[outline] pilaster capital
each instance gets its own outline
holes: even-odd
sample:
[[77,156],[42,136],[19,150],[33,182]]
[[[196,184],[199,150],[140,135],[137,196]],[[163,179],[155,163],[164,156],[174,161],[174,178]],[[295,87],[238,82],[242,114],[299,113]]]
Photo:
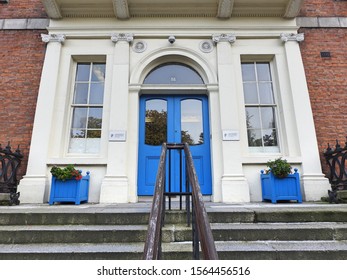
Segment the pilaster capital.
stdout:
[[296,34],[292,33],[282,33],[281,32],[280,37],[283,42],[294,41],[299,42],[304,41],[304,33],[300,33]]
[[119,41],[128,42],[130,45],[133,42],[134,38],[133,34],[131,33],[115,33],[111,35],[111,41],[114,43],[121,42]]
[[236,40],[236,36],[233,34],[213,34],[212,37],[213,42],[216,44],[220,42],[229,42],[231,44],[235,43]]
[[63,34],[41,34],[42,41],[46,43],[55,42],[59,42],[57,43],[63,44],[65,42],[66,36]]

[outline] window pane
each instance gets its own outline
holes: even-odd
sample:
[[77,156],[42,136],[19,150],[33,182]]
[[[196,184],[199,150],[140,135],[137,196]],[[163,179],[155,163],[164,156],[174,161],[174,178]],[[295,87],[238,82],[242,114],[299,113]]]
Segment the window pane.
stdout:
[[148,75],[144,80],[144,84],[202,84],[204,83],[200,75],[193,69],[185,65],[181,64],[165,64],[167,65],[162,65],[156,68],[151,72]]
[[71,138],[85,138],[86,134],[86,131],[81,129],[72,129],[71,132]]
[[84,153],[95,154],[99,153],[100,149],[100,145],[101,141],[100,137],[96,138],[89,138],[85,139],[85,150],[83,151]]
[[75,86],[74,100],[74,104],[87,104],[88,102],[88,90],[89,84],[87,83],[77,83]]
[[257,147],[262,146],[262,139],[261,130],[251,129],[249,129],[248,132],[248,145],[251,147]]
[[257,73],[258,81],[271,81],[270,68],[270,67],[269,63],[257,63]]
[[243,81],[256,81],[255,70],[254,63],[243,63],[242,66],[242,73]]
[[244,90],[244,95],[245,103],[248,104],[258,104],[259,102],[258,98],[257,87],[256,83],[245,83],[243,84]]
[[72,127],[73,128],[86,128],[87,114],[87,108],[74,108],[73,116]]
[[105,78],[105,64],[93,64],[92,73],[91,81],[93,82],[95,81],[100,82],[104,82]]
[[263,129],[271,128],[275,128],[275,121],[274,108],[270,107],[264,107],[266,108],[261,108],[261,112],[262,126]]
[[89,111],[88,124],[88,128],[97,128],[101,129],[102,125],[102,108],[90,108]]
[[274,104],[273,94],[272,87],[272,83],[259,83],[259,88],[260,104]]
[[277,138],[276,131],[275,129],[271,130],[270,129],[268,130],[264,130],[263,133],[262,137],[263,137],[264,146],[277,146]]
[[146,101],[145,129],[145,144],[150,145],[161,145],[162,143],[167,142],[167,102],[164,100],[154,99],[156,100],[150,100]]
[[101,138],[101,130],[88,130],[87,133],[87,138]]
[[203,144],[204,140],[203,129],[202,106],[202,102],[199,100],[189,99],[181,101],[181,141],[186,142],[191,145],[196,145]]
[[86,138],[72,138],[70,139],[69,152],[72,153],[85,153],[86,142]]
[[89,81],[90,71],[90,63],[86,64],[82,64],[80,62],[77,66],[77,70],[76,81]]
[[92,83],[90,89],[90,97],[89,104],[103,104],[104,88],[104,83]]
[[246,114],[247,128],[250,129],[257,129],[261,128],[260,118],[259,111],[258,107],[247,107],[246,110]]

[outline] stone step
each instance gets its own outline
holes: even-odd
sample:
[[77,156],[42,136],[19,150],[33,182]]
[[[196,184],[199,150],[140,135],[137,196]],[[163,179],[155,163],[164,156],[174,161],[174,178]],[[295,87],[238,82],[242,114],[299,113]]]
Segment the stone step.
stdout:
[[[39,207],[26,206],[12,207],[2,207],[0,215],[0,259],[138,259],[142,259],[144,243],[147,233],[150,206],[146,204],[132,207],[119,205],[115,206],[101,206],[95,205]],[[317,206],[305,204],[277,205],[267,204],[242,206],[214,204],[209,206],[207,210],[220,259],[347,259],[347,208],[333,205]],[[163,259],[192,259],[191,228],[186,226],[186,215],[184,211],[175,210],[167,213],[163,230]]]
[[302,241],[307,240],[347,240],[347,224],[341,223],[324,222],[322,223],[268,223],[246,224],[227,224],[223,223],[217,224],[211,224],[215,241],[230,241],[234,240],[239,241],[274,240],[294,240]]
[[[347,241],[251,241],[247,242],[239,241],[222,241],[216,243],[218,254],[220,260],[267,260],[288,260],[293,259],[320,260],[324,259],[345,260],[347,257]],[[60,244],[42,243],[40,244],[5,244],[0,245],[0,259],[5,260],[27,260],[42,259],[46,260],[71,259],[91,259],[138,260],[142,259],[143,249],[143,243],[115,243],[93,244],[89,243],[67,244]],[[192,246],[191,242],[163,243],[163,259],[166,260],[186,260],[192,259]]]
[[[36,209],[26,212],[19,208],[12,209],[8,208],[0,213],[0,225],[97,225],[130,225],[134,224],[141,225],[147,225],[149,217],[149,210],[136,209],[132,209],[132,211],[119,209],[67,208],[62,209],[58,208],[46,209]],[[291,223],[314,222],[347,222],[347,208],[326,207],[294,208],[254,208],[252,209],[232,208],[226,210],[222,209],[208,208],[207,211],[211,223]],[[171,211],[166,214],[165,221],[168,224],[181,224],[186,223],[187,218],[184,211]]]
[[[88,243],[137,242],[145,242],[147,233],[147,225],[62,225],[33,226],[0,226],[0,244],[50,243]],[[287,224],[281,223],[242,224],[228,223],[212,224],[211,225],[215,241],[245,241],[270,240],[347,240],[347,224],[339,223],[291,223]],[[184,225],[167,225],[163,228],[162,239],[164,243],[173,242],[192,241],[192,233],[191,228]]]

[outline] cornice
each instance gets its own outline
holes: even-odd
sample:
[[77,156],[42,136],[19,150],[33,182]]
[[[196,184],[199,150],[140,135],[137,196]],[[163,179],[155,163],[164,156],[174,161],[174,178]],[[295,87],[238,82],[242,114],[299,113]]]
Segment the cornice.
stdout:
[[294,18],[298,15],[304,1],[305,0],[292,0],[288,2],[285,12],[283,16],[285,18]]
[[112,0],[113,7],[114,11],[114,13],[118,19],[129,19],[130,17],[129,9],[128,5],[128,1],[126,0]]
[[274,1],[262,0],[234,1],[236,0],[187,0],[178,2],[174,0],[101,0],[95,1],[73,0],[41,0],[49,17],[53,19],[89,17],[94,18],[101,18],[114,17],[121,20],[124,20],[136,17],[143,17],[147,18],[156,17],[205,17],[223,19],[228,19],[232,17],[272,17],[293,18],[297,16],[304,0],[282,0],[274,4]]
[[56,0],[42,0],[42,2],[44,6],[45,10],[50,18],[55,19],[62,19],[63,17],[60,9],[58,4]]
[[231,17],[233,9],[234,4],[234,0],[219,0],[218,7],[217,17],[222,19],[226,19]]

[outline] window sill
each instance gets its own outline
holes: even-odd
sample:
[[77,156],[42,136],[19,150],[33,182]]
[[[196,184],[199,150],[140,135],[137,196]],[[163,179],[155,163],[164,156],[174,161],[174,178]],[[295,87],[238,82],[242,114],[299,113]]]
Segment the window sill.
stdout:
[[58,158],[51,158],[47,160],[47,164],[50,165],[65,165],[73,163],[75,165],[103,165],[101,166],[107,165],[107,159],[105,158],[96,157],[90,156],[86,157],[88,156],[79,157],[75,156],[74,157]]
[[287,160],[290,164],[300,164],[302,163],[302,159],[301,157],[289,156],[284,156],[280,154],[271,154],[265,153],[267,154],[259,154],[246,156],[242,157],[242,164],[245,165],[261,164],[265,164],[272,158],[277,158],[282,157]]

